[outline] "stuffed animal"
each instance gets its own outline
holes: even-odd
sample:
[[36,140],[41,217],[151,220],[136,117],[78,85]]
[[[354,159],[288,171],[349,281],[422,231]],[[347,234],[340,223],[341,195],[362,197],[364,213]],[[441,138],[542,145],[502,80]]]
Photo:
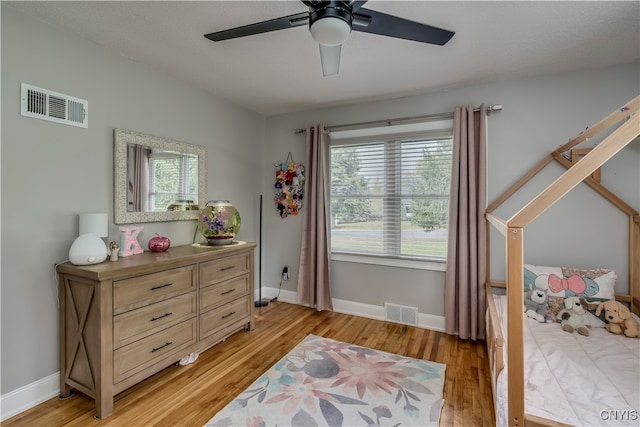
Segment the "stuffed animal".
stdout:
[[640,337],[639,325],[633,318],[629,309],[621,303],[613,300],[609,300],[598,305],[596,312],[596,316],[599,316],[604,308],[605,314],[605,319],[609,322],[606,326],[606,329],[613,334],[623,334],[629,337]]
[[577,297],[566,297],[564,301],[565,308],[560,311],[557,316],[557,319],[561,324],[563,330],[569,333],[576,331],[580,334],[585,336],[589,336],[589,328],[591,328],[587,313],[587,304],[584,299]]
[[531,286],[529,291],[525,292],[524,299],[524,311],[527,316],[536,320],[541,323],[552,323],[551,319],[547,317],[547,306],[548,290],[542,290]]

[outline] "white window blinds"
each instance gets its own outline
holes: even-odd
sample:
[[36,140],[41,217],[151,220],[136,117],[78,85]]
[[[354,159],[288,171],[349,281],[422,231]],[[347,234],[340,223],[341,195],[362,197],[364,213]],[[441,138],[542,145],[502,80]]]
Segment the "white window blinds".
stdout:
[[184,203],[191,204],[197,199],[197,172],[198,160],[197,156],[163,151],[156,153],[151,152],[149,163],[150,166],[149,170],[150,178],[149,205],[153,211],[166,211],[171,205]]
[[331,252],[410,258],[445,259],[447,250],[448,205],[451,171],[452,136],[450,131],[430,132],[408,137],[367,137],[363,140],[341,144],[339,140],[334,142],[330,148]]

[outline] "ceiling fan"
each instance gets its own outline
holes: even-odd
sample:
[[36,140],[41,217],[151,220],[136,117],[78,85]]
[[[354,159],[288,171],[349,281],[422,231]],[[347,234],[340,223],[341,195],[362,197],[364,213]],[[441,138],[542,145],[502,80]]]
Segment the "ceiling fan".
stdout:
[[367,0],[334,1],[300,0],[309,7],[309,11],[221,31],[206,34],[205,37],[213,41],[219,41],[295,27],[308,24],[311,35],[319,45],[323,72],[324,76],[334,75],[338,73],[340,58],[341,46],[347,39],[352,30],[391,37],[438,45],[444,45],[452,38],[455,33],[450,31],[375,11],[363,8]]

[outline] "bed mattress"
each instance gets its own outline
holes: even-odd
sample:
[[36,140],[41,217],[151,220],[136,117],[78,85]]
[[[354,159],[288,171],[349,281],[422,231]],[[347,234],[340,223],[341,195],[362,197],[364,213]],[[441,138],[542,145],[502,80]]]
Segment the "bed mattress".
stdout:
[[[564,332],[558,324],[543,324],[525,316],[524,336],[525,346],[525,411],[529,414],[577,426],[599,426],[640,425],[640,339],[614,335],[600,327],[592,328],[589,336]],[[505,368],[499,375],[496,390],[496,421],[499,426],[508,425],[507,406],[507,375],[508,364],[505,360]],[[493,295],[505,340],[505,356],[507,352],[506,333],[506,295]]]

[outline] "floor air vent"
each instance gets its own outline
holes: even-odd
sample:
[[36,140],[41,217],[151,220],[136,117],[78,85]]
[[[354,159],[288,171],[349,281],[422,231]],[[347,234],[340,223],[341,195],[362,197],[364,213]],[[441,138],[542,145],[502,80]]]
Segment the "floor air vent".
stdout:
[[417,326],[418,322],[418,311],[417,307],[404,306],[390,303],[385,303],[385,320],[410,325]]
[[84,128],[88,128],[88,101],[23,83],[21,85],[21,114],[25,116]]

